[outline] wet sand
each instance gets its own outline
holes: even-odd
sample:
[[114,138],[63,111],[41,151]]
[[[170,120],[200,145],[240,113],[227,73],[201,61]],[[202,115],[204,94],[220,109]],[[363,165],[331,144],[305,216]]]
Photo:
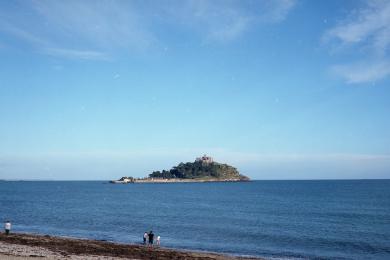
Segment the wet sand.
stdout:
[[58,237],[43,235],[21,234],[22,233],[6,235],[3,232],[0,236],[0,259],[12,260],[37,259],[116,259],[159,259],[163,260],[174,259],[203,260],[222,260],[255,259],[259,260],[261,258],[255,258],[237,257],[219,254],[178,250],[154,246],[153,248],[142,245],[112,243],[103,241]]

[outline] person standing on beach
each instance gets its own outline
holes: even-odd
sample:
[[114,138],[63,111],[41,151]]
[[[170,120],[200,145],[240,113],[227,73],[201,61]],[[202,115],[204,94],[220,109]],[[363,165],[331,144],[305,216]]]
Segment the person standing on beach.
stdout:
[[150,231],[148,235],[148,237],[149,241],[148,241],[150,246],[153,246],[154,235],[152,231]]
[[157,236],[156,242],[157,246],[160,246],[160,236]]
[[5,234],[8,235],[11,229],[11,225],[10,221],[7,220],[5,223],[4,227],[5,229]]
[[146,244],[146,241],[148,237],[148,233],[146,231],[143,236],[143,244]]

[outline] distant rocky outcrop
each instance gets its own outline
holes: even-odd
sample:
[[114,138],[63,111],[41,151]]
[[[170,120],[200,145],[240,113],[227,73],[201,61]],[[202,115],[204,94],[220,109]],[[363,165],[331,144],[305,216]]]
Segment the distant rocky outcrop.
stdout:
[[111,183],[118,184],[122,184],[133,183],[135,180],[135,178],[131,177],[122,177],[118,180],[113,180],[109,182]]

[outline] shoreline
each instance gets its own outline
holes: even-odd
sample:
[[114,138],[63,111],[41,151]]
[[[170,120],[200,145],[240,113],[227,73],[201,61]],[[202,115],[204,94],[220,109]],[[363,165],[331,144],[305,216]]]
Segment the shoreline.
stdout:
[[0,237],[0,258],[13,260],[20,259],[40,258],[53,259],[125,259],[160,259],[164,260],[173,259],[204,260],[261,260],[261,258],[226,255],[225,254],[209,252],[191,251],[161,247],[149,247],[145,245],[131,244],[123,244],[119,243],[95,240],[44,235],[21,233],[12,233],[8,236],[1,232]]
[[131,181],[112,180],[108,183],[115,184],[127,184],[148,183],[197,183],[218,182],[248,182],[252,180],[232,179],[219,179],[215,178],[201,179],[189,179],[181,178],[183,179],[175,178],[170,178],[172,179],[164,178],[147,178],[143,179],[134,179]]

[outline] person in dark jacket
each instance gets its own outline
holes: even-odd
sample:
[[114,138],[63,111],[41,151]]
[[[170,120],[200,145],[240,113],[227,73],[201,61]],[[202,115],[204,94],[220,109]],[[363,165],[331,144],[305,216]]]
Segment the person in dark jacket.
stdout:
[[153,246],[154,236],[153,231],[150,231],[148,235],[148,241],[150,246]]

